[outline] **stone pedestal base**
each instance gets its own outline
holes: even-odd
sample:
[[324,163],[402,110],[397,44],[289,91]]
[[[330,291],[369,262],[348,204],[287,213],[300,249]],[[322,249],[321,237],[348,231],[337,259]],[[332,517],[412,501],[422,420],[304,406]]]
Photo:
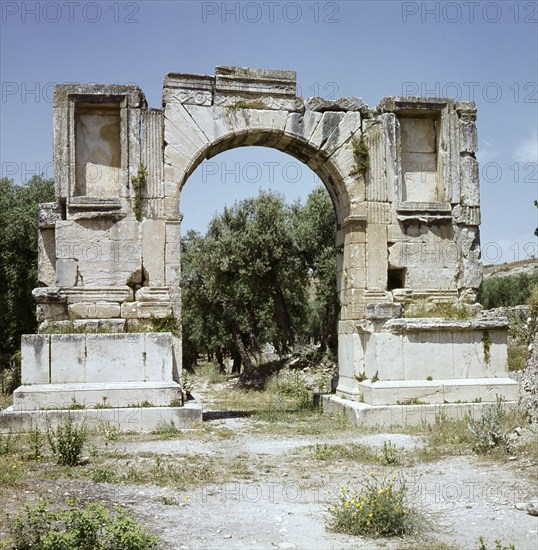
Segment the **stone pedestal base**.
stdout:
[[181,407],[148,407],[97,409],[60,410],[18,410],[12,407],[0,412],[0,432],[22,432],[36,426],[43,430],[49,425],[53,427],[64,422],[70,415],[77,424],[83,423],[90,429],[99,427],[100,423],[107,422],[123,431],[148,432],[173,424],[178,429],[198,428],[202,421],[202,408],[201,404],[190,402]]
[[[8,423],[25,424],[44,415],[51,419],[64,418],[70,413],[82,418],[96,419],[103,418],[139,418],[130,427],[121,429],[152,430],[160,420],[166,422],[176,419],[184,426],[184,417],[191,420],[193,413],[179,412],[184,400],[176,355],[180,352],[176,337],[171,333],[90,333],[83,333],[26,335],[22,337],[22,385],[13,394],[13,408],[1,417]],[[194,416],[201,421],[201,408]]]
[[[483,413],[485,408],[492,405],[491,403],[460,403],[413,405],[372,405],[344,399],[334,395],[329,396],[323,396],[323,412],[329,414],[343,414],[352,425],[374,427],[395,426],[432,425],[440,415],[450,419],[462,419],[467,414],[474,418],[479,418]],[[517,407],[517,401],[508,401],[504,403],[506,407]]]
[[156,382],[93,383],[86,383],[46,384],[21,386],[14,391],[13,400],[15,410],[66,409],[74,409],[79,406],[89,409],[98,408],[139,407],[140,405],[154,407],[168,407],[182,402],[182,395],[181,386],[174,382]]

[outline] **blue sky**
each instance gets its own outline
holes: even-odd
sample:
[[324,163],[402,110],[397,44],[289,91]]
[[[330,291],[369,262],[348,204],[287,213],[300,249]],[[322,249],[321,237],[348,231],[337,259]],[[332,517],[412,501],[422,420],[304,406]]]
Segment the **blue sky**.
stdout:
[[[484,263],[522,259],[538,252],[538,241],[533,235],[538,213],[531,202],[538,196],[537,141],[538,115],[538,11],[536,2],[369,2],[355,1],[333,2],[308,0],[296,2],[258,1],[178,1],[88,2],[84,1],[16,2],[3,0],[1,7],[0,64],[1,97],[0,110],[0,147],[1,175],[21,182],[41,171],[52,178],[52,94],[54,82],[137,83],[144,90],[150,106],[160,108],[163,76],[169,71],[212,75],[217,64],[297,70],[298,91],[304,96],[320,95],[325,97],[360,96],[373,108],[385,95],[445,95],[462,100],[475,100],[478,106],[479,158],[481,164],[482,238]],[[183,227],[203,230],[212,214],[237,199],[254,195],[262,186],[282,191],[289,200],[305,195],[318,183],[313,173],[293,158],[269,149],[246,148],[226,152],[202,164],[188,181],[182,195]]]

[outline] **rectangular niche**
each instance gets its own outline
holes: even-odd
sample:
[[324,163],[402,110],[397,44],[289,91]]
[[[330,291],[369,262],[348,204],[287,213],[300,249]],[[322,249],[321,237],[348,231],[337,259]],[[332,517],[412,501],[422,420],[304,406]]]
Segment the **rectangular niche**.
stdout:
[[120,105],[112,103],[77,104],[75,110],[75,184],[74,195],[104,198],[118,198],[121,190],[121,132]]
[[399,118],[401,134],[401,151],[403,183],[401,200],[407,202],[440,202],[444,200],[444,194],[440,175],[438,151],[440,119],[432,117],[403,117]]

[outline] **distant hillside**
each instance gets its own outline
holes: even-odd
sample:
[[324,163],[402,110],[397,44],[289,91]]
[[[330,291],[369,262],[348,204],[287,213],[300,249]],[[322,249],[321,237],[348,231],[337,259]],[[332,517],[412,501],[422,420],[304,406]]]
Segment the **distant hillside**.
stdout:
[[484,280],[487,280],[493,277],[503,277],[513,275],[518,275],[524,273],[531,275],[538,272],[538,258],[534,258],[530,259],[522,260],[514,262],[509,262],[501,264],[484,265]]

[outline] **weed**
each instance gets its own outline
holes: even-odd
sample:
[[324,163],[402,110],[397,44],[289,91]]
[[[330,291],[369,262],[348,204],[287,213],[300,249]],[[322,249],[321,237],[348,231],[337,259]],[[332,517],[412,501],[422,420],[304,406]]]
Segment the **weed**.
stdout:
[[5,434],[0,433],[0,456],[11,454],[13,451],[13,433],[11,429]]
[[427,403],[416,398],[408,398],[410,399],[402,400],[397,400],[397,404],[400,405],[423,405]]
[[425,518],[410,502],[405,481],[401,475],[391,475],[378,478],[371,471],[358,492],[350,492],[341,486],[340,502],[329,508],[332,518],[330,525],[332,530],[353,535],[358,535],[374,537],[385,537],[417,534],[425,522]]
[[497,397],[496,403],[484,409],[483,413],[477,421],[472,417],[468,417],[468,429],[474,437],[474,449],[477,453],[482,454],[488,453],[493,449],[498,448],[507,452],[510,450],[509,435],[506,421],[506,413],[504,409],[504,399],[498,396]]
[[33,460],[39,460],[42,456],[42,452],[43,434],[37,425],[35,426],[32,425],[29,430],[28,435],[30,445],[31,455],[30,455]]
[[411,303],[405,308],[404,317],[419,318],[437,318],[463,320],[467,320],[475,317],[475,312],[465,305],[448,303],[436,303],[434,304],[420,300],[418,300]]
[[250,108],[250,106],[248,102],[244,100],[239,100],[234,103],[230,105],[227,106],[227,109],[234,110],[242,109],[246,109]]
[[163,493],[156,499],[159,503],[160,502],[165,505],[170,506],[175,505],[179,505],[179,502],[177,498],[169,496]]
[[383,460],[386,465],[392,466],[400,464],[401,460],[400,455],[398,449],[395,444],[390,441],[384,441],[382,449],[382,456]]
[[362,382],[366,380],[367,378],[365,373],[363,372],[356,375],[355,374],[355,378],[360,382]]
[[120,437],[122,433],[120,427],[117,425],[101,419],[98,423],[97,428],[98,433],[107,441],[117,441]]
[[340,444],[324,444],[317,444],[313,447],[310,447],[316,460],[324,461],[349,460],[355,462],[367,462],[369,463],[377,461],[377,456],[369,446],[353,443],[344,445]]
[[46,432],[49,445],[54,455],[57,456],[58,464],[62,465],[71,466],[77,465],[80,461],[82,450],[87,438],[87,431],[84,423],[79,426],[75,424],[71,415],[69,415],[66,420],[57,426],[55,430],[48,426]]
[[134,215],[135,213],[136,220],[140,222],[142,219],[142,193],[146,186],[147,170],[145,166],[141,162],[138,167],[137,175],[131,177],[131,182],[134,190],[133,209]]
[[177,428],[172,419],[168,422],[161,420],[156,427],[152,432],[154,434],[160,436],[160,438],[165,439],[176,437],[182,432]]
[[363,135],[361,135],[360,139],[353,138],[352,141],[353,152],[355,163],[350,172],[349,176],[355,176],[360,174],[364,174],[369,168],[369,149],[365,139]]
[[[494,541],[495,547],[491,550],[516,550],[515,545],[511,544],[508,546],[504,546],[502,542],[498,539]],[[480,536],[477,542],[477,550],[490,550],[485,539],[483,536]]]
[[181,407],[183,406],[183,402],[182,399],[178,398],[173,398],[175,399],[172,399],[169,405],[169,407]]
[[373,377],[372,375],[371,382],[374,383],[379,381],[378,371],[377,370]]
[[491,359],[491,340],[488,331],[483,331],[482,340],[483,352],[484,360],[486,364],[489,364]]
[[94,468],[90,471],[90,475],[93,482],[98,483],[113,483],[118,481],[116,473],[112,470],[106,467],[98,467]]

